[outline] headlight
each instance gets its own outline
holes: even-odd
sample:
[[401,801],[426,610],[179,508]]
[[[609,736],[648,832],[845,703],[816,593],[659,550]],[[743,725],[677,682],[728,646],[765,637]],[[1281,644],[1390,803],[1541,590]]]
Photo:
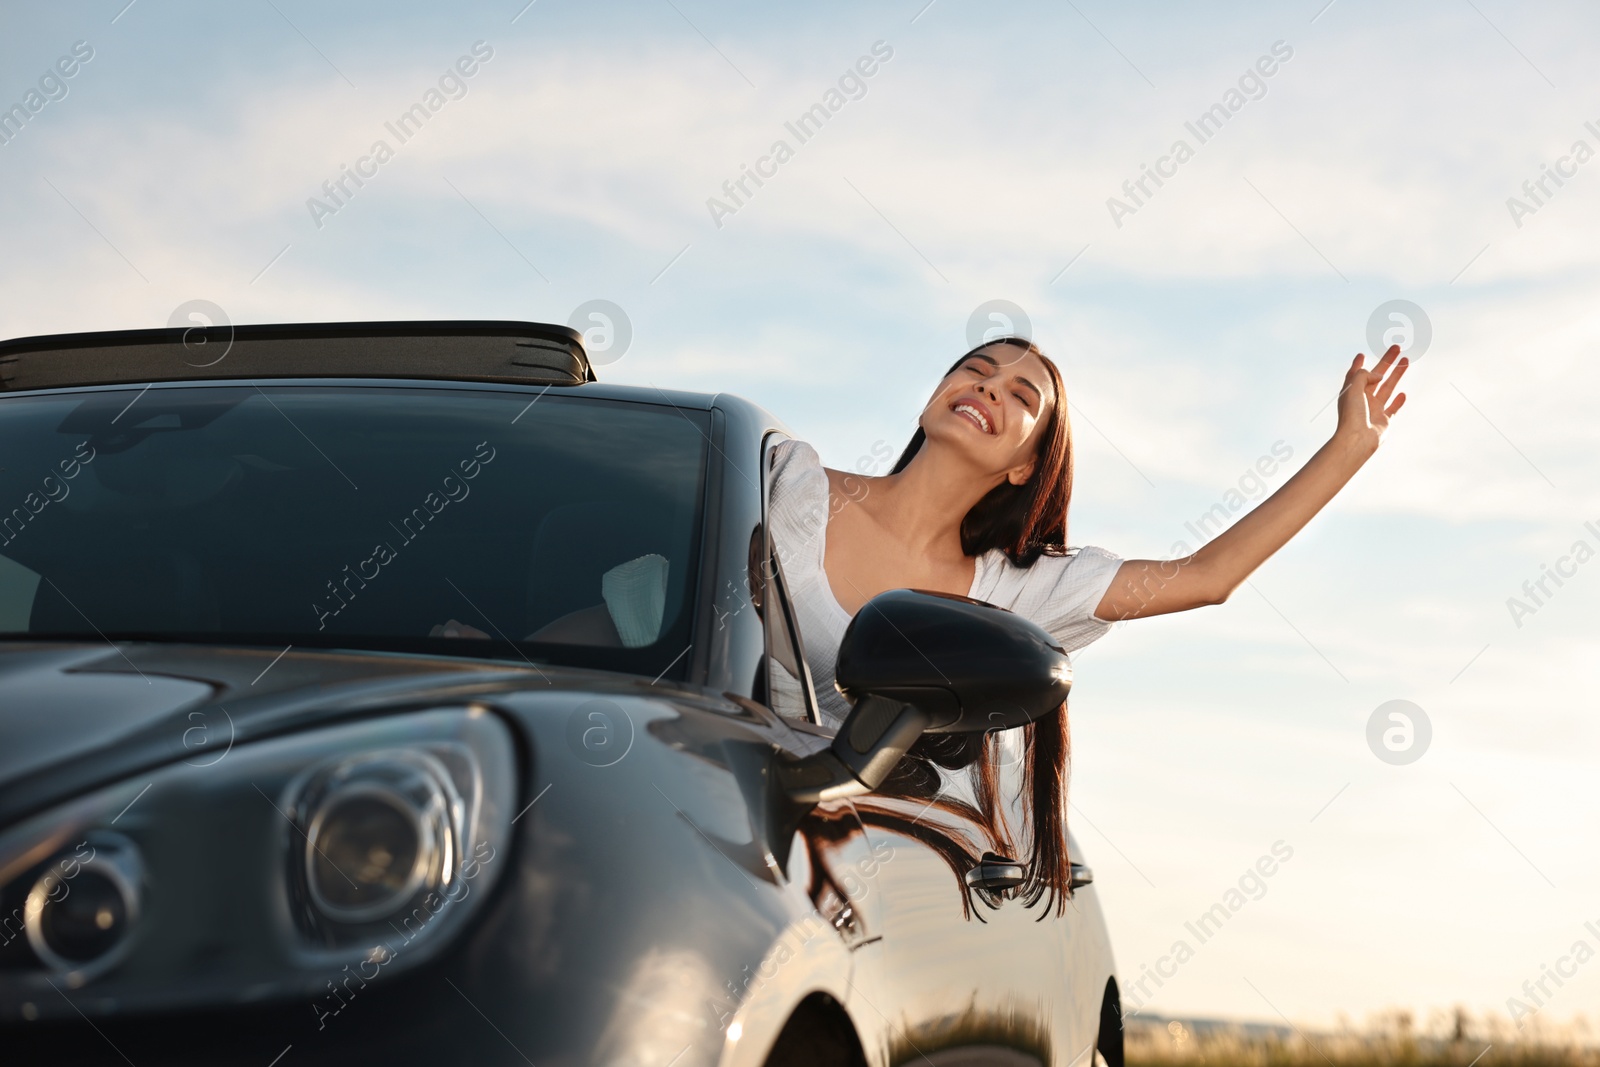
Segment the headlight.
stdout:
[[[516,793],[515,740],[505,724],[483,708],[452,708],[397,715],[235,746],[223,758],[205,766],[178,763],[72,802],[0,834],[0,1019],[225,1004],[325,994],[330,980],[364,965],[388,979],[436,956],[482,904],[504,866]],[[68,1003],[50,988],[81,990]]]
[[440,891],[458,877],[462,846],[455,828],[464,804],[449,774],[439,761],[423,753],[401,753],[347,761],[321,772],[306,786],[297,808],[304,813],[304,839],[300,870],[316,917],[349,926],[391,918],[426,893]]
[[356,922],[384,917],[396,911],[424,885],[439,886],[452,863],[450,843],[442,815],[445,805],[436,785],[424,800],[380,786],[362,784],[344,788],[322,802],[312,819],[304,857],[311,897],[320,910],[337,921]]
[[24,903],[24,926],[30,947],[42,962],[54,970],[88,975],[101,973],[115,964],[129,949],[131,930],[137,925],[142,887],[142,867],[136,847],[120,835],[98,835],[89,855],[80,861],[74,853],[60,858],[36,878]]

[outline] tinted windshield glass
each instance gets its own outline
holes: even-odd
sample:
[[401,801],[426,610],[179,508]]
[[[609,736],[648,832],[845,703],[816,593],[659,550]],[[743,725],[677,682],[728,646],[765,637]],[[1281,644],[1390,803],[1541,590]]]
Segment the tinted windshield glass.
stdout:
[[553,392],[281,384],[163,387],[0,398],[0,635],[134,636],[275,645],[364,647],[518,658],[657,674],[687,646],[705,461],[705,414],[653,405],[582,399]]

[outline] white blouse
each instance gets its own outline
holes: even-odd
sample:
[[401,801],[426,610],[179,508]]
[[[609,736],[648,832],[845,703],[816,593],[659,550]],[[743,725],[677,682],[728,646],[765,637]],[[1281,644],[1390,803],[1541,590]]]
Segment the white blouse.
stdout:
[[[837,728],[850,709],[834,683],[837,653],[851,616],[835,598],[823,566],[827,522],[830,512],[829,482],[817,452],[807,443],[790,440],[775,446],[769,508],[771,532],[796,615],[824,724]],[[1067,652],[1083,648],[1105,634],[1113,624],[1096,618],[1093,613],[1114,577],[1123,559],[1100,547],[1071,548],[1065,556],[1041,556],[1028,568],[1017,567],[998,549],[979,555],[969,596],[1017,612],[1050,632]]]

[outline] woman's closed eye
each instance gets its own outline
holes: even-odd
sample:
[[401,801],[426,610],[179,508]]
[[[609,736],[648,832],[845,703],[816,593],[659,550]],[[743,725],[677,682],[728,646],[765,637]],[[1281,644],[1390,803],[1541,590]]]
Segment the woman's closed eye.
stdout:
[[[988,378],[994,372],[994,368],[980,361],[973,361],[964,366],[964,370],[975,374],[981,378]],[[1012,395],[1016,397],[1025,409],[1031,412],[1035,410],[1036,398],[1028,392],[1016,391]]]

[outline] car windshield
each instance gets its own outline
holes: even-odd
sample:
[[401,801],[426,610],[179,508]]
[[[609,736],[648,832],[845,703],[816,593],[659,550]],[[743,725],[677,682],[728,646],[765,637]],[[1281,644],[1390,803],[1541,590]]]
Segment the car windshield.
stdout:
[[175,385],[0,397],[0,637],[138,638],[279,646],[346,647],[518,659],[653,674],[681,665],[689,635],[706,458],[706,413],[528,389],[282,383]]

